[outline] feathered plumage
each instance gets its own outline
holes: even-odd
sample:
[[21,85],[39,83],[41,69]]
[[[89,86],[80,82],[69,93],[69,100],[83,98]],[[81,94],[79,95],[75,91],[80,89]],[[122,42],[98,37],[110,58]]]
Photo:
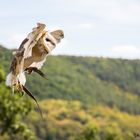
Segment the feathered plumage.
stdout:
[[26,71],[30,71],[30,74],[32,70],[37,70],[41,68],[46,59],[46,57],[56,46],[64,36],[64,34],[62,30],[58,30],[51,32],[46,31],[45,28],[46,27],[45,24],[38,23],[36,28],[33,28],[33,31],[24,39],[19,48],[15,53],[14,58],[12,61],[9,75],[7,76],[6,85],[10,86],[14,86],[16,87],[19,83],[25,85],[26,79],[24,75],[25,70]]
[[39,70],[43,65],[43,64],[45,61],[47,56],[56,46],[60,41],[60,40],[64,38],[64,34],[62,30],[58,30],[50,32],[46,30],[45,29],[46,25],[38,22],[37,27],[33,28],[32,32],[28,34],[27,38],[24,39],[21,44],[18,50],[15,52],[14,57],[12,61],[10,69],[10,73],[7,76],[6,81],[6,85],[12,87],[13,91],[15,89],[23,93],[24,92],[25,92],[31,97],[35,100],[30,93],[30,95],[29,94],[30,92],[25,87],[26,80],[25,73],[26,72],[30,75],[32,71],[36,72],[43,77],[46,78],[46,75],[42,72]]

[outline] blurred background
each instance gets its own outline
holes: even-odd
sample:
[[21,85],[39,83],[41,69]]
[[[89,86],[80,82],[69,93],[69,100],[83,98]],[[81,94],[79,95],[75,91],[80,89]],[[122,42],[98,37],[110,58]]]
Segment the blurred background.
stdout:
[[[0,3],[0,62],[0,140],[125,140],[140,139],[140,54],[140,43],[139,39],[140,33],[140,1],[136,0],[74,0],[40,0],[21,1],[15,0],[11,1],[5,0]],[[41,117],[35,103],[26,95],[23,96],[18,93],[11,95],[11,90],[5,86],[5,81],[6,75],[9,71],[10,64],[12,59],[12,49],[18,48],[21,42],[38,22],[46,23],[48,31],[57,29],[61,29],[65,32],[65,37],[58,46],[47,59],[42,71],[47,74],[49,80],[46,81],[35,74],[27,75],[27,83],[26,85],[37,99],[44,116],[44,121]]]

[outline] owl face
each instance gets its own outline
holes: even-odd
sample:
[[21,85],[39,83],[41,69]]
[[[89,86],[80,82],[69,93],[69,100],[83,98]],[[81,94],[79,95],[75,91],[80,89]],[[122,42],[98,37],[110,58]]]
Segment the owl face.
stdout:
[[45,42],[46,46],[50,53],[51,50],[52,51],[61,40],[62,39],[64,38],[64,34],[62,30],[56,30],[51,32],[46,34],[45,38]]

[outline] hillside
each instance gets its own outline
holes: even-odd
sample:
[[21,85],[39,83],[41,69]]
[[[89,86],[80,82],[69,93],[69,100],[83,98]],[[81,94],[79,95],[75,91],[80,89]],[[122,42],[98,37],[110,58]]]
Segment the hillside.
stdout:
[[[109,107],[100,105],[89,107],[91,108],[84,108],[82,104],[81,103],[77,101],[57,100],[52,99],[50,100],[45,100],[40,102],[41,107],[44,113],[45,123],[42,123],[42,121],[39,116],[36,112],[32,112],[29,116],[29,120],[27,122],[34,131],[37,136],[40,136],[41,140],[91,140],[131,140],[134,138],[133,133],[139,133],[140,125],[140,116],[137,116],[131,115],[127,113],[121,112],[116,108],[110,109]],[[47,126],[48,134],[45,133],[45,130]]]
[[[139,91],[140,83],[140,61],[136,60],[131,60],[111,59],[91,57],[86,57],[64,56],[49,56],[46,61],[45,65],[42,70],[48,75],[48,80],[44,80],[43,78],[36,74],[28,75],[27,86],[38,99],[58,99],[77,100],[82,101],[83,105],[88,106],[98,104],[106,105],[110,107],[116,107],[123,111],[134,114],[140,114],[140,89]],[[0,48],[0,52],[2,52],[0,56],[0,61],[5,71],[8,71],[9,66],[11,57],[11,51],[4,48]]]
[[[40,115],[35,105],[31,106],[31,100],[27,100],[26,96],[20,97],[10,95],[10,91],[4,84],[5,74],[8,70],[12,56],[12,51],[0,46],[0,94],[1,96],[0,101],[0,128],[5,121],[4,127],[8,126],[6,135],[0,137],[3,140],[11,140],[15,139],[28,140],[94,140],[118,140],[131,140],[134,138],[133,133],[139,133],[140,125],[140,92],[139,88],[140,78],[140,60],[129,60],[113,59],[90,57],[60,56],[49,56],[42,70],[47,74],[49,80],[45,80],[38,75],[34,73],[31,75],[27,75],[28,79],[27,86],[40,101],[39,103],[44,115],[44,120],[41,120]],[[11,137],[11,130],[18,134]],[[20,122],[20,118],[22,118],[22,123]],[[35,106],[35,110],[31,107]],[[14,119],[10,117],[14,115]],[[6,117],[9,121],[5,120]],[[4,114],[1,113],[4,110]],[[30,115],[26,115],[30,112]]]

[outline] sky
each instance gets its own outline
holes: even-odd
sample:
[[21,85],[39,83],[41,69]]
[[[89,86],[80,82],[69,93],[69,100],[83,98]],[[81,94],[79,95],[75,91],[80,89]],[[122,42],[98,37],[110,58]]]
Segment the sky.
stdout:
[[46,24],[48,30],[62,29],[64,31],[65,37],[52,54],[80,55],[85,56],[111,57],[116,58],[140,59],[140,0],[20,0],[0,0],[0,44],[1,44],[8,48],[18,48],[21,42],[27,35],[31,31],[33,27],[35,27],[37,22],[41,22]]

